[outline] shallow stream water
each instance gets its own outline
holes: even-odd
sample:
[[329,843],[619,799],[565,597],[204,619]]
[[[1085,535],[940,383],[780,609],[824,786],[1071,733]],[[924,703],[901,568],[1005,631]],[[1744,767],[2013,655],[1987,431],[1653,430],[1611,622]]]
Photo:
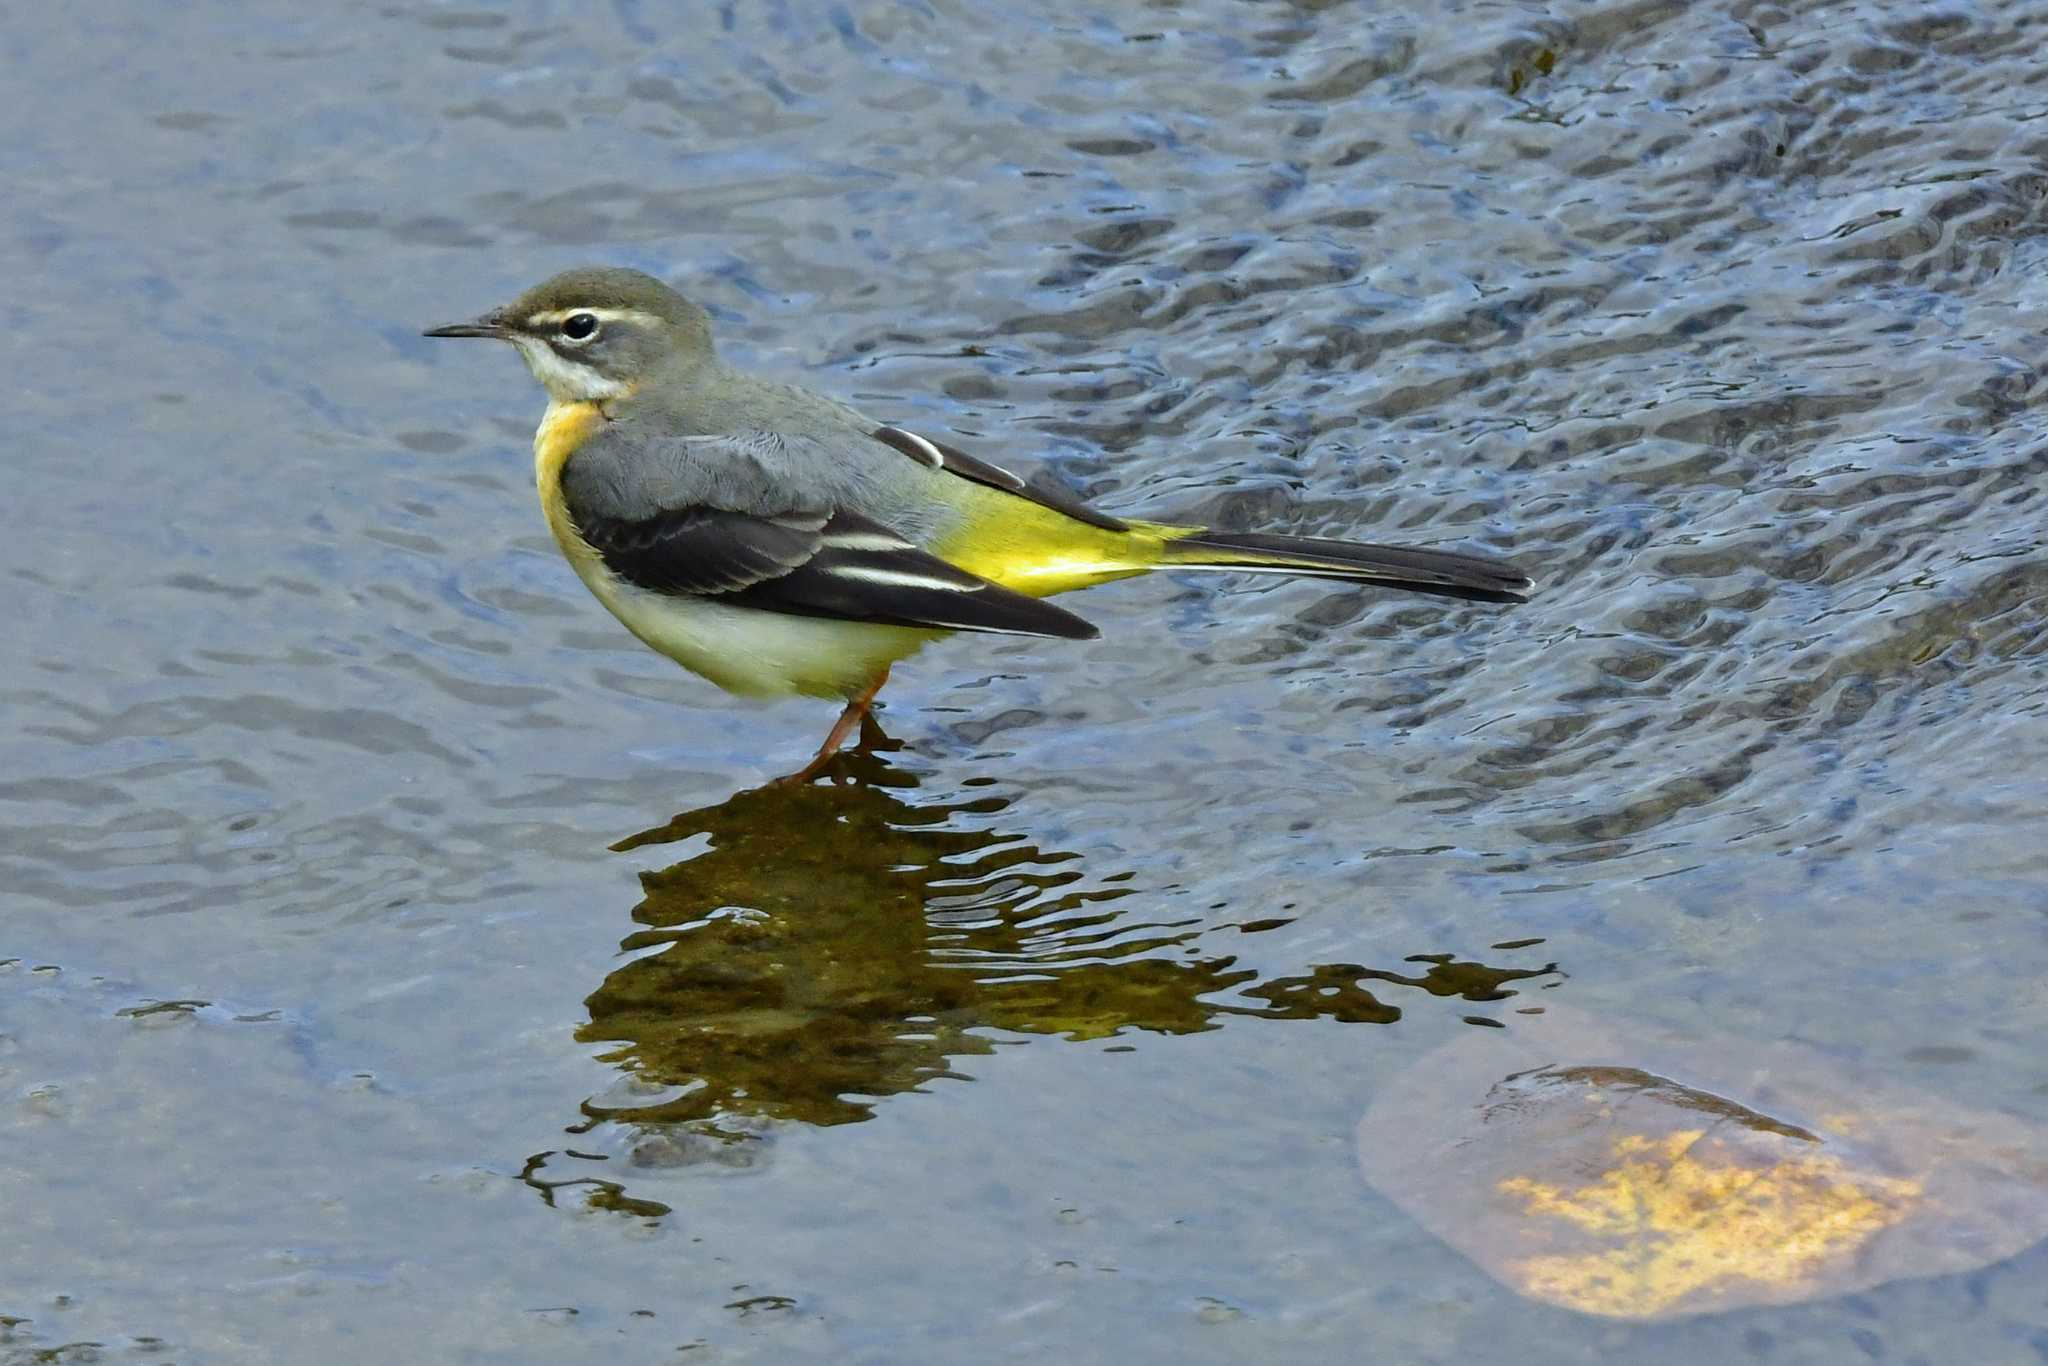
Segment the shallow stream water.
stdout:
[[[1522,1361],[2019,1362],[2048,1358],[2048,1252],[1852,1298],[1642,1327],[1536,1307],[1495,1284],[1361,1182],[1351,1130],[1379,1087],[1431,1046],[1550,1001],[1824,1049],[1956,1102],[2047,1119],[2048,938],[2044,334],[2048,324],[2048,22],[2029,4],[1016,4],[195,4],[7,7],[0,25],[10,132],[0,143],[0,360],[8,376],[0,781],[0,1359],[199,1361],[508,1361],[1136,1362]],[[654,270],[712,307],[729,357],[1074,486],[1115,512],[1511,552],[1540,588],[1515,610],[1245,577],[1152,577],[1069,600],[1104,629],[1099,643],[957,638],[898,671],[883,717],[902,749],[849,758],[829,786],[748,792],[808,753],[831,709],[735,703],[642,650],[585,595],[540,528],[526,447],[540,398],[510,354],[417,336],[590,260]]]

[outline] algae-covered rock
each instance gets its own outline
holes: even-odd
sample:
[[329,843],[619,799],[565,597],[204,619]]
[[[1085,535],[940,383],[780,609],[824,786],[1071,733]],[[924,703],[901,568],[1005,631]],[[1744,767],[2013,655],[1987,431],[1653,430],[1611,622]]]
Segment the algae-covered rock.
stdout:
[[1422,1057],[1381,1093],[1358,1128],[1359,1157],[1368,1180],[1418,1221],[1519,1294],[1588,1313],[1627,1319],[1656,1319],[1856,1292],[1899,1278],[1957,1273],[2006,1258],[2048,1235],[2048,1141],[2024,1122],[1864,1076],[1813,1048],[1720,1035],[1684,1037],[1555,1007],[1508,1030],[1463,1038]]

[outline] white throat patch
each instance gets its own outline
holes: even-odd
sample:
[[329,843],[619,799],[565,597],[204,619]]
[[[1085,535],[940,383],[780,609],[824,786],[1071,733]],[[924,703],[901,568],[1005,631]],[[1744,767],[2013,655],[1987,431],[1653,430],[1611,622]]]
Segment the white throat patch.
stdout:
[[628,386],[604,376],[590,366],[564,358],[546,343],[537,339],[517,335],[513,340],[529,369],[555,402],[572,403],[620,398],[628,392]]

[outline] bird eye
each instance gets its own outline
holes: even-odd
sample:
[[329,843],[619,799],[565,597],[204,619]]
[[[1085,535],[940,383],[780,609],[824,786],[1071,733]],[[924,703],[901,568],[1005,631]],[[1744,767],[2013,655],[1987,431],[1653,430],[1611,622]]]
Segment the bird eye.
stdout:
[[562,322],[560,330],[563,336],[572,341],[587,341],[595,335],[599,326],[598,319],[592,314],[586,312],[572,314]]

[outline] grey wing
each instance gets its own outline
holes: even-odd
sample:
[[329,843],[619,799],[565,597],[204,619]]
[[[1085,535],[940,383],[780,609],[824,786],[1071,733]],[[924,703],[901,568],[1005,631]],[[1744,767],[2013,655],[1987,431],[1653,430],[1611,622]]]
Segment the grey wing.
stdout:
[[1112,531],[1129,531],[1129,524],[1090,505],[1065,490],[1049,484],[1030,482],[1006,469],[984,462],[954,447],[894,426],[882,426],[869,433],[873,438],[933,470],[939,470],[1025,499],[1092,526]]
[[835,464],[832,452],[821,442],[765,430],[718,436],[648,436],[623,423],[609,426],[575,451],[562,473],[562,490],[573,514],[636,522],[692,508],[720,509],[736,513],[779,514],[794,508],[826,509],[836,501],[828,481]]
[[[653,463],[636,476],[629,460],[601,458],[586,466],[584,450],[571,459],[562,479],[565,505],[578,530],[616,576],[648,592],[699,596],[770,612],[917,627],[1083,638],[1099,634],[1090,623],[1065,610],[1012,591],[949,564],[873,519],[844,508],[787,505],[819,502],[788,486],[800,476],[792,471],[779,480],[769,461],[788,452],[773,439],[751,436],[682,438],[697,472]],[[706,467],[728,461],[719,478],[707,477]]]
[[658,593],[715,595],[741,592],[797,571],[817,556],[828,517],[822,513],[796,512],[758,515],[702,506],[664,509],[639,519],[614,518],[579,510],[575,499],[568,498],[570,512],[585,540],[598,551],[610,571],[641,589]]

